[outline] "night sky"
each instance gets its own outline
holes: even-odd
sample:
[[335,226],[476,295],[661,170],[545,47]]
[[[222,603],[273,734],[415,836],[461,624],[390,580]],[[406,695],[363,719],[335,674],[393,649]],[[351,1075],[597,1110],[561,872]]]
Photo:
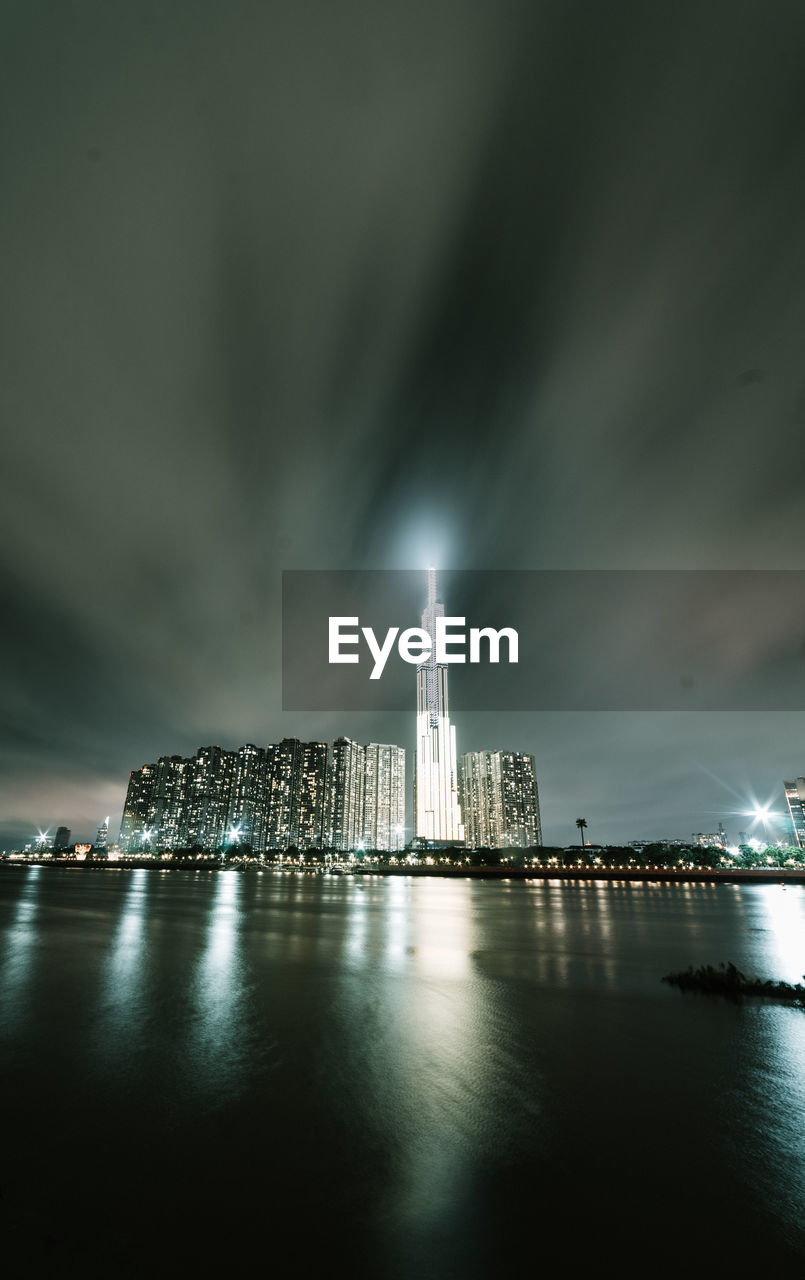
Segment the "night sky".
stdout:
[[[125,3],[7,0],[0,21],[2,312],[2,684],[0,847],[62,822],[86,836],[108,812],[116,835],[129,771],[161,754],[192,753],[200,744],[348,736],[413,745],[412,715],[282,713],[279,685],[281,568],[804,568],[803,439],[805,428],[805,10],[799,0],[586,3],[488,0]],[[595,842],[713,830],[722,817],[733,840],[750,820],[731,816],[756,799],[783,808],[781,779],[805,772],[804,714],[800,713],[479,713],[458,719],[459,750],[501,747],[536,753],[546,841],[568,843],[582,814]]]

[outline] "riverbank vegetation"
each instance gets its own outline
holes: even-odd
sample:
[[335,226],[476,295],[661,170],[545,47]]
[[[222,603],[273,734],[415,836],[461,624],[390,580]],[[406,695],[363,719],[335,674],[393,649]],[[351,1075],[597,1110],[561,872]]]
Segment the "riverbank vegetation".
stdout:
[[706,965],[695,968],[691,965],[684,971],[666,975],[660,980],[683,991],[693,991],[706,994],[722,996],[738,1003],[744,997],[753,997],[776,1003],[791,1005],[805,1009],[805,984],[794,984],[755,977],[748,977],[732,963],[722,963],[717,967]]

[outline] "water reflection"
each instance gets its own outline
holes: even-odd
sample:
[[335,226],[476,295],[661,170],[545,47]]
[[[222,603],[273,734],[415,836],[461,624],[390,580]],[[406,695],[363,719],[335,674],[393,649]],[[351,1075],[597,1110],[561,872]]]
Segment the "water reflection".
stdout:
[[[362,953],[364,964],[339,970],[340,1008],[360,1057],[343,1068],[344,1075],[358,1074],[366,1117],[395,1115],[394,1181],[389,1210],[398,1226],[400,1258],[405,1256],[411,1231],[421,1234],[471,1202],[474,1170],[480,1163],[491,1170],[525,1144],[532,1144],[541,1105],[539,1079],[513,1048],[511,1015],[501,986],[478,975],[474,956],[490,944],[490,897],[485,886],[468,882],[392,879],[350,899],[346,951],[354,961]],[[368,943],[374,932],[366,920],[374,915],[381,943],[374,955]]]
[[142,868],[131,872],[123,900],[122,908],[105,966],[101,991],[101,1013],[96,1028],[96,1044],[100,1054],[100,1060],[115,1070],[131,1066],[131,1050],[144,1021],[144,994],[147,971],[146,937],[149,900],[149,872]]
[[802,982],[805,965],[805,895],[799,886],[766,885],[758,888],[758,892],[771,940],[770,956],[773,968],[766,976],[794,983]]
[[[748,1002],[742,1010],[744,1038],[754,1047],[752,1069],[745,1072],[741,1082],[745,1101],[736,1125],[734,1145],[741,1148],[738,1159],[753,1161],[756,1183],[775,1213],[794,1231],[801,1231],[805,1220],[805,1135],[800,1119],[805,1113],[805,1079],[802,1068],[805,1057],[805,1017],[800,1009]],[[753,945],[751,957],[738,966],[751,974],[794,983],[802,982],[805,971],[805,893],[800,886],[765,885],[746,888],[742,894],[750,919],[755,918],[750,930]],[[762,1126],[752,1119],[762,1115]]]
[[195,1016],[189,1055],[189,1068],[193,1086],[223,1095],[236,1087],[245,1069],[246,1044],[243,1025],[244,1013],[244,964],[241,951],[240,902],[243,880],[236,871],[224,871],[217,876],[204,949],[197,963],[191,985]]
[[3,979],[0,988],[0,1019],[8,1033],[22,1020],[26,1010],[26,1001],[31,978],[32,963],[37,944],[41,940],[38,920],[43,868],[38,865],[27,868],[20,894],[4,939],[2,966]]
[[108,987],[118,1001],[131,1004],[140,992],[143,983],[146,918],[148,903],[149,872],[143,869],[131,872],[131,880],[124,899],[123,908],[114,940],[108,967]]

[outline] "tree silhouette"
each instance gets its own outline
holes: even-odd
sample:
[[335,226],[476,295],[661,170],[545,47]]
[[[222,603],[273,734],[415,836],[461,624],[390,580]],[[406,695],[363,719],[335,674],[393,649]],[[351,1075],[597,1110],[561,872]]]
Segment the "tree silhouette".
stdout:
[[575,824],[579,830],[581,848],[584,848],[585,841],[584,840],[584,831],[588,825],[586,819],[582,818],[577,818]]

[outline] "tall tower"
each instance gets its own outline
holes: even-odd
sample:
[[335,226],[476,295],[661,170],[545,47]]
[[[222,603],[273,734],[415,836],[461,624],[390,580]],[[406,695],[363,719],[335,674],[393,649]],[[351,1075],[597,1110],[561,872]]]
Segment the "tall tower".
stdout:
[[[417,670],[417,736],[414,790],[415,812],[415,831],[417,839],[439,843],[457,843],[465,840],[458,794],[456,735],[449,719],[447,666],[436,663],[434,649]],[[438,598],[435,568],[428,569],[428,588],[427,605],[422,617],[422,627],[433,639],[436,629],[436,618],[444,616],[444,606]]]

